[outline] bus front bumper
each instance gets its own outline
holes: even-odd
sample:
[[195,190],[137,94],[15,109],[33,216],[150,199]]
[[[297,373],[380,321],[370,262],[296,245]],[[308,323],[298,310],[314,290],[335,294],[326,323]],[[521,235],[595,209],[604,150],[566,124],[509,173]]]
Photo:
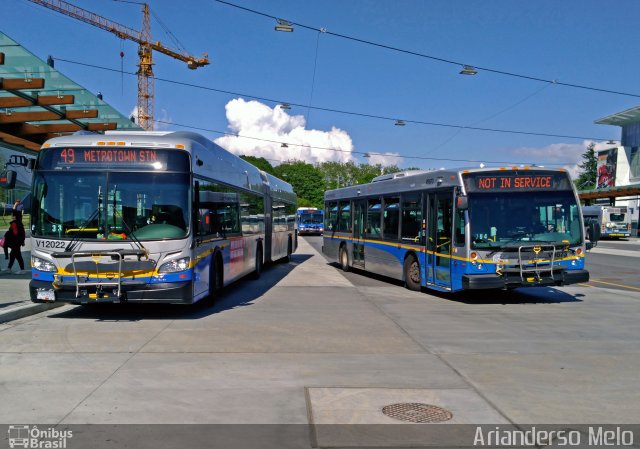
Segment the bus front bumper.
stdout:
[[298,234],[301,235],[312,235],[316,234],[321,235],[323,234],[323,229],[315,228],[317,229],[307,228],[302,228],[304,229],[299,228],[298,230]]
[[560,273],[555,274],[553,278],[549,276],[535,277],[526,277],[523,279],[518,275],[506,273],[501,276],[493,274],[462,275],[462,286],[465,290],[488,289],[507,289],[523,287],[550,286],[561,286],[579,283],[589,282],[589,272],[586,270],[564,270]]
[[[189,304],[193,303],[192,282],[183,282],[152,284],[147,284],[143,289],[123,288],[119,297],[113,293],[113,288],[107,289],[101,294],[97,294],[95,288],[81,290],[81,294],[77,298],[75,288],[62,288],[54,289],[51,282],[32,280],[29,285],[30,297],[33,302],[52,302],[51,298],[54,298],[54,302],[63,302],[77,304],[88,304],[105,302],[110,303],[128,302],[135,303],[156,303]],[[46,300],[38,298],[38,292],[50,292]]]

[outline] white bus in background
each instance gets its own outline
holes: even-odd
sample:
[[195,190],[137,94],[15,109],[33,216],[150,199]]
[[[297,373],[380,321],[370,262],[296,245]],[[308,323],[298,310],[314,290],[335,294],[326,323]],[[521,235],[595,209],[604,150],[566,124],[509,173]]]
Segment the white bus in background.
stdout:
[[614,238],[629,237],[631,233],[631,216],[626,206],[619,207],[615,206],[607,206],[600,205],[598,206],[586,206],[582,207],[582,211],[585,223],[587,226],[590,221],[596,221],[601,230],[601,238]]

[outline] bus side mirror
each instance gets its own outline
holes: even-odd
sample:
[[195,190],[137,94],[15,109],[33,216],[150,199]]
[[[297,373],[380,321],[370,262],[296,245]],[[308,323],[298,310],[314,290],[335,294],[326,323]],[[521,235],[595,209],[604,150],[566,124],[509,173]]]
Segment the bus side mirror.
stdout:
[[5,170],[0,172],[0,187],[7,189],[14,189],[16,182],[16,171],[10,170]]
[[458,195],[456,199],[456,208],[460,210],[464,210],[468,209],[468,197],[465,195]]

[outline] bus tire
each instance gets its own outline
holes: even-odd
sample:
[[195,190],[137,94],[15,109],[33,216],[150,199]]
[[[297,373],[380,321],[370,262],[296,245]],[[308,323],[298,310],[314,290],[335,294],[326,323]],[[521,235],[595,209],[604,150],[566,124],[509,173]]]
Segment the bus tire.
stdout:
[[259,245],[256,252],[255,268],[252,274],[252,279],[256,280],[260,278],[262,271],[263,266],[262,247]]
[[219,253],[217,253],[214,259],[213,270],[212,275],[210,281],[210,293],[214,300],[218,298],[222,289],[223,285],[223,270],[222,259]]
[[421,281],[420,266],[418,261],[415,256],[411,254],[405,258],[404,269],[405,287],[410,290],[415,291],[421,291]]
[[350,269],[348,258],[348,253],[345,245],[341,245],[339,253],[340,257],[340,264],[341,268],[344,272],[348,272]]
[[221,292],[223,284],[223,267],[221,258],[219,253],[215,253],[212,259],[209,275],[209,295],[203,300],[204,306],[213,306],[217,301]]

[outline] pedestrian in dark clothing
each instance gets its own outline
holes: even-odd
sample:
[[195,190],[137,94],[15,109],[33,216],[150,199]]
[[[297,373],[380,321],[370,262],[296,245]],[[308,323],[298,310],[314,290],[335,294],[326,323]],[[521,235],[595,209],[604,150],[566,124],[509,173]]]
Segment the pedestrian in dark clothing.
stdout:
[[9,228],[4,236],[5,240],[5,247],[10,249],[8,268],[2,271],[5,272],[10,272],[15,261],[17,260],[21,271],[24,271],[24,261],[21,254],[21,247],[25,245],[26,235],[23,223],[22,222],[22,212],[14,209],[13,214],[14,219],[10,223]]

